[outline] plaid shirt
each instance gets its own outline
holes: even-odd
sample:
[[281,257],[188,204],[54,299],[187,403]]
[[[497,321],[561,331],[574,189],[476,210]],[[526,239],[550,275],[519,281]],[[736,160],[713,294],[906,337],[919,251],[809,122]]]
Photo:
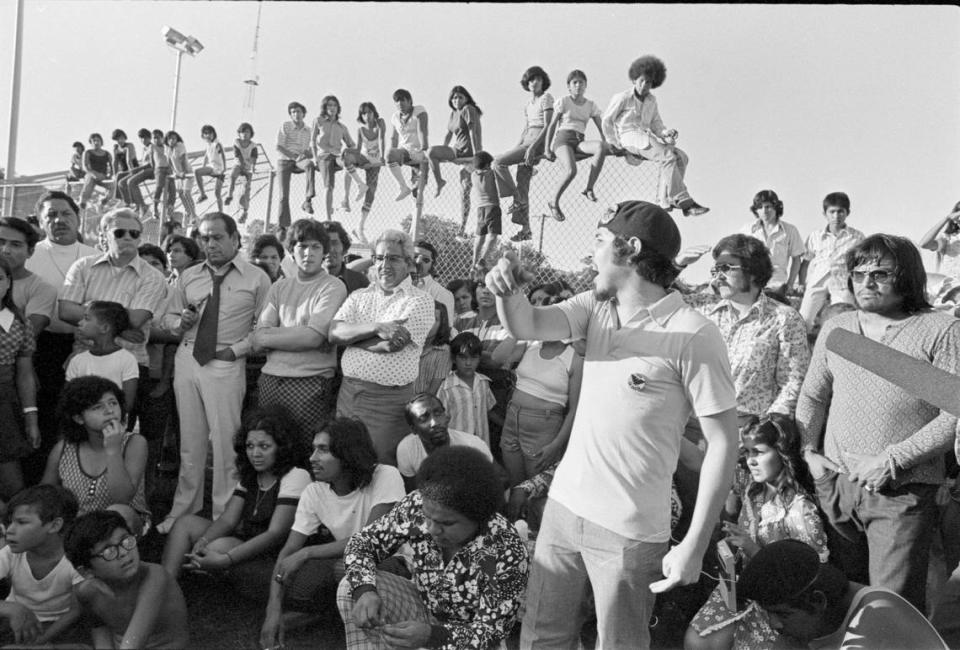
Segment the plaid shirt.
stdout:
[[414,491],[397,504],[391,512],[352,536],[345,549],[346,576],[353,590],[364,587],[376,587],[376,565],[397,551],[407,542],[412,550],[414,583],[426,608],[450,634],[443,648],[489,648],[505,638],[514,625],[527,582],[528,556],[522,541],[511,524],[498,513],[478,529],[478,534],[455,554],[449,562],[445,562],[440,547],[426,531],[420,492]]

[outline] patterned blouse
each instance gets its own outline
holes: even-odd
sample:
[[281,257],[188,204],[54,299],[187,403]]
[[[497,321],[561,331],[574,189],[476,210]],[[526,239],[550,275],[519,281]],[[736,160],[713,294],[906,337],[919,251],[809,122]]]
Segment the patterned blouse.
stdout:
[[426,609],[440,621],[449,634],[444,648],[487,648],[495,645],[507,636],[516,620],[519,607],[526,590],[528,566],[528,556],[522,541],[511,524],[499,514],[494,515],[478,534],[454,555],[449,562],[445,562],[440,548],[426,531],[420,492],[415,490],[394,506],[391,512],[352,536],[345,549],[346,577],[354,591],[362,587],[376,587],[376,565],[408,543],[412,551],[414,582]]
[[802,384],[810,362],[810,354],[804,321],[796,310],[773,300],[762,294],[746,313],[740,315],[729,302],[709,294],[699,293],[684,296],[684,300],[717,325],[726,343],[737,394],[738,412],[762,416],[771,411],[793,417]]
[[[114,502],[109,493],[107,482],[107,468],[95,476],[86,472],[80,461],[79,448],[77,444],[64,442],[58,465],[58,472],[62,486],[74,493],[79,502],[79,515],[98,510],[104,510]],[[128,505],[141,515],[150,516],[144,490],[144,479],[142,476]],[[125,455],[127,445],[136,433],[125,432],[121,441],[121,455]]]

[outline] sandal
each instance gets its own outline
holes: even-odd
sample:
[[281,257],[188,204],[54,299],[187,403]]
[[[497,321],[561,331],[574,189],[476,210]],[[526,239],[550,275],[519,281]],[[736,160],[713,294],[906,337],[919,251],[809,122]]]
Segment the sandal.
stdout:
[[592,202],[597,202],[597,197],[596,197],[592,188],[588,188],[581,192],[582,195]]
[[554,219],[559,222],[565,221],[565,216],[561,210],[560,211],[559,205],[548,203],[548,208],[550,211],[550,216]]

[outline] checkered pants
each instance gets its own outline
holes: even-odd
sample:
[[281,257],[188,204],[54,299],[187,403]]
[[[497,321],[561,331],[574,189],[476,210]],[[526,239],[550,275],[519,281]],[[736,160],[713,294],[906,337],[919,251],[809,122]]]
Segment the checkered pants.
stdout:
[[[393,574],[378,570],[376,588],[381,600],[381,624],[391,624],[406,621],[419,621],[434,625],[439,622],[428,611],[420,598],[419,592],[412,581]],[[349,650],[375,650],[389,648],[382,638],[379,630],[365,631],[356,626],[351,618],[354,604],[351,587],[348,580],[344,579],[340,583],[337,593],[337,604],[345,626],[346,646]]]
[[328,422],[332,418],[335,397],[333,393],[333,378],[320,376],[302,377],[280,377],[261,373],[258,383],[258,406],[282,405],[290,410],[297,422],[308,448],[312,445],[313,438]]

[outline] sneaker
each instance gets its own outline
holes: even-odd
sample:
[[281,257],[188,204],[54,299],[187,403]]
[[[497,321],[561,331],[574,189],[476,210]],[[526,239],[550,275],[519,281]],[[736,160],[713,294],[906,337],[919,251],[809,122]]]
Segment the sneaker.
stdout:
[[307,199],[309,200],[305,200],[302,206],[302,210],[307,213],[313,215],[314,211],[311,200]]
[[696,203],[691,197],[678,203],[676,206],[681,209],[684,217],[700,216],[709,212],[710,208],[702,206]]
[[229,195],[225,198],[224,203],[224,204],[228,206],[232,203],[233,197],[232,195]]
[[512,241],[517,242],[528,241],[532,239],[532,231],[528,230],[521,230],[509,239]]

